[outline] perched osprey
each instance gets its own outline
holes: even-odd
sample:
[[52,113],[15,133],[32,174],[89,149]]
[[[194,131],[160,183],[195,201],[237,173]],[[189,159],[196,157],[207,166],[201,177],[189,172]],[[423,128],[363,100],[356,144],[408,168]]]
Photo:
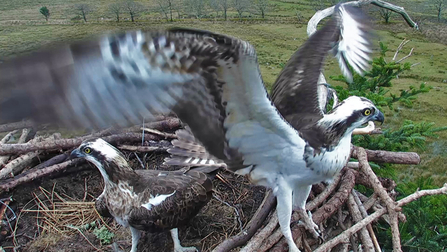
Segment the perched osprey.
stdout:
[[177,227],[184,225],[196,215],[199,211],[212,197],[212,183],[205,173],[195,170],[179,171],[133,170],[129,165],[123,155],[115,148],[100,138],[84,142],[70,154],[72,158],[81,157],[94,164],[100,172],[104,180],[104,192],[97,198],[95,206],[100,214],[107,217],[114,217],[117,222],[125,227],[130,227],[132,238],[132,247],[131,252],[136,252],[139,239],[142,231],[155,232],[170,230],[174,245],[174,252],[198,251],[193,247],[182,247],[179,240]]
[[357,71],[363,71],[368,65],[370,46],[367,37],[369,28],[358,14],[359,9],[346,5],[338,5],[331,20],[305,43],[306,50],[301,50],[294,55],[276,82],[272,98],[278,109],[273,105],[264,87],[254,48],[246,41],[205,31],[178,29],[156,32],[130,32],[120,35],[105,36],[99,40],[75,44],[0,64],[0,123],[30,118],[39,123],[56,123],[70,127],[104,128],[112,126],[129,126],[151,118],[154,114],[173,111],[191,130],[193,136],[212,156],[226,163],[228,169],[249,177],[254,183],[272,188],[278,200],[277,211],[282,232],[287,239],[290,251],[299,251],[293,241],[289,225],[292,208],[303,210],[311,184],[330,179],[347,163],[352,130],[368,121],[383,121],[383,114],[366,98],[350,97],[333,109],[331,113],[324,115],[318,105],[317,79],[325,56],[330,48],[334,49],[346,76],[348,72],[347,62]]

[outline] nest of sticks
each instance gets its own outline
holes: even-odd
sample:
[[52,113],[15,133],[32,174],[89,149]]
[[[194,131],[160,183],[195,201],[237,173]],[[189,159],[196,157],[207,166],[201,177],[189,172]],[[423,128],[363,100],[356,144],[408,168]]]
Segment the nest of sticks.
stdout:
[[[402,251],[398,223],[406,220],[401,211],[403,206],[423,196],[447,193],[447,184],[438,189],[418,191],[407,197],[396,201],[395,182],[389,179],[377,177],[369,165],[368,161],[401,164],[418,164],[420,159],[417,153],[410,152],[402,153],[366,150],[352,145],[351,156],[359,162],[349,162],[331,184],[322,183],[314,185],[306,206],[307,210],[311,211],[314,222],[320,226],[323,240],[314,238],[297,223],[292,226],[292,232],[298,247],[304,251],[382,251],[373,229],[374,224],[380,219],[390,224],[394,251]],[[100,137],[118,147],[122,151],[142,153],[165,153],[170,146],[169,140],[175,138],[174,131],[182,127],[181,123],[177,118],[160,116],[158,120],[147,125],[118,130],[110,129],[95,133],[73,138],[62,138],[60,133],[38,137],[29,122],[4,125],[0,125],[0,132],[7,132],[0,143],[0,192],[2,196],[20,185],[56,174],[62,174],[69,169],[86,165],[82,160],[68,160],[69,152],[88,138]],[[276,200],[271,191],[267,189],[264,199],[250,221],[245,224],[240,232],[206,249],[208,251],[228,251],[241,246],[240,251],[289,251],[279,229],[275,209]],[[46,232],[55,232],[64,233],[77,232],[77,228],[101,218],[94,209],[93,202],[75,202],[52,191],[40,189],[40,195],[35,195],[34,199],[38,210],[21,210],[25,211],[38,211],[40,228]],[[374,192],[368,195],[355,190],[355,185],[362,185]],[[0,212],[2,220],[7,205],[2,201]],[[16,143],[9,143],[14,135],[19,134],[21,129],[21,135]],[[291,220],[297,222],[297,215],[293,215]]]

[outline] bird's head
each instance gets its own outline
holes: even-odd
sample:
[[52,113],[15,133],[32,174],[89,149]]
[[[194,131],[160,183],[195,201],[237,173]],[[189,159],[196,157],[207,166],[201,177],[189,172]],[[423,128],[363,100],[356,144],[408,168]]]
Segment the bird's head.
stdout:
[[383,123],[384,121],[384,115],[370,100],[363,97],[351,96],[343,101],[334,108],[330,113],[326,115],[323,121],[326,125],[339,133],[340,135],[351,134],[353,130],[370,121],[377,121]]
[[71,153],[70,158],[83,158],[92,163],[99,169],[102,175],[106,181],[111,180],[114,175],[124,170],[133,171],[129,166],[126,160],[121,152],[113,146],[108,143],[100,138],[92,140],[88,140],[82,143],[78,148],[74,149]]

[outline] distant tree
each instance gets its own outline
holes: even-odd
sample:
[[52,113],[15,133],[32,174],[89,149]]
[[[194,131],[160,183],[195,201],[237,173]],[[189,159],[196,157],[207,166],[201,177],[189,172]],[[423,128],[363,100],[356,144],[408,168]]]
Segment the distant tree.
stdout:
[[223,10],[222,6],[220,2],[222,1],[219,0],[210,0],[209,3],[210,6],[212,10],[214,10],[216,13],[216,17],[220,16],[219,15],[219,11]]
[[183,17],[184,8],[183,8],[185,4],[185,0],[175,0],[175,4],[173,6],[173,11],[177,12],[178,17],[179,19]]
[[248,0],[233,0],[233,6],[234,8],[237,12],[240,20],[242,19],[242,13],[249,10],[250,5],[250,1]]
[[392,11],[387,9],[381,8],[379,8],[379,13],[381,17],[385,22],[385,23],[389,23],[391,17],[393,13]]
[[76,6],[75,4],[75,9],[78,14],[78,15],[82,16],[83,19],[86,23],[87,21],[87,15],[92,12],[93,12],[93,10],[89,5],[85,4],[77,4]]
[[227,11],[230,7],[229,0],[221,0],[219,1],[223,11],[224,15],[224,19],[227,20]]
[[131,18],[131,21],[134,22],[136,17],[142,12],[145,10],[144,6],[140,3],[132,1],[133,0],[129,0],[124,2],[124,7],[125,11],[129,13]]
[[50,16],[50,12],[49,9],[45,6],[44,6],[40,8],[40,12],[45,18],[47,22]]
[[205,9],[205,0],[185,0],[185,4],[189,13],[190,14],[194,15],[197,19],[199,19],[204,15]]
[[167,21],[173,21],[173,15],[172,15],[175,5],[175,4],[174,0],[156,0],[157,7],[155,8],[163,15],[164,15]]
[[123,10],[124,9],[122,4],[120,3],[113,3],[108,6],[109,7],[109,11],[115,15],[117,23],[118,22],[120,21],[120,14],[122,14]]
[[437,18],[438,22],[440,22],[442,18],[442,14],[443,10],[447,8],[447,0],[429,0],[428,3],[432,3],[431,4],[435,9],[437,13]]
[[266,13],[269,1],[267,0],[254,0],[254,4],[255,8],[259,11],[263,19],[264,17],[265,19],[265,13]]

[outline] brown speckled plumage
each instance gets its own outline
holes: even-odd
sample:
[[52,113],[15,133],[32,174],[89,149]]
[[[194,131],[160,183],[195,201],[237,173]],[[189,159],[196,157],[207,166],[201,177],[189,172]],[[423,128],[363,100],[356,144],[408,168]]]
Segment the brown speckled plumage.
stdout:
[[[103,176],[105,183],[104,191],[97,199],[95,205],[98,212],[105,217],[114,217],[117,222],[132,229],[151,232],[160,232],[170,230],[186,224],[190,221],[211,198],[213,186],[209,177],[198,169],[185,169],[177,171],[133,170],[128,164],[121,153],[112,146],[101,139],[95,139],[84,143],[77,149],[72,152],[73,157],[83,157],[97,166]],[[210,172],[219,169],[216,167],[211,169],[207,167],[205,170]]]

